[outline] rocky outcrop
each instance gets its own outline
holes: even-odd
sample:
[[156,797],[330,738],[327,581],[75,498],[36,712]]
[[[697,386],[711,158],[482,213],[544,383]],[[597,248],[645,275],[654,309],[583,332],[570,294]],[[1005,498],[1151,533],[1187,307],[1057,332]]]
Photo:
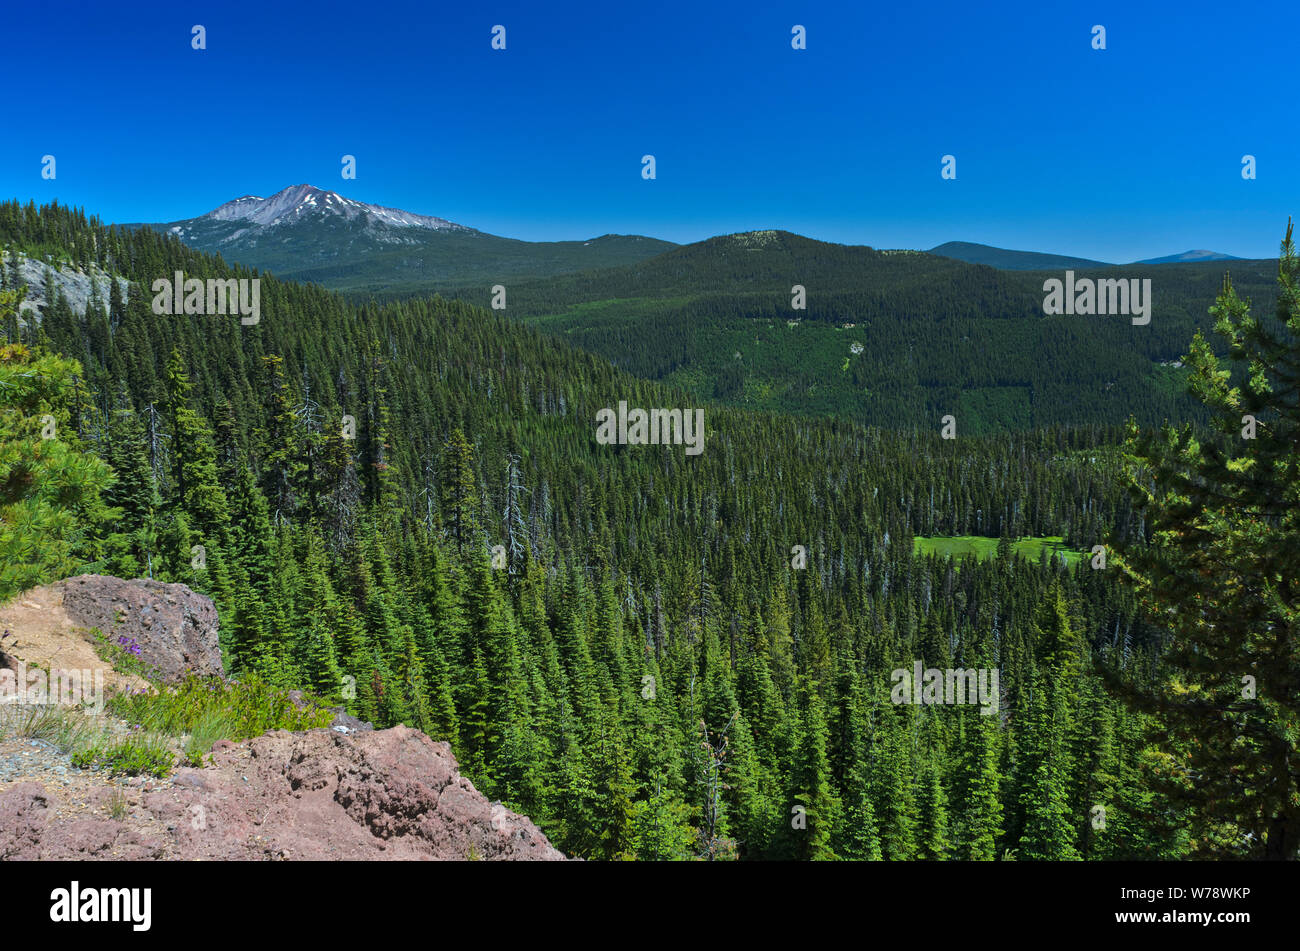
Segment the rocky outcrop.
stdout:
[[63,586],[56,584],[29,589],[0,607],[0,667],[17,671],[23,666],[30,670],[91,671],[95,677],[102,673],[104,689],[111,691],[137,691],[148,686],[143,678],[129,672],[115,670],[102,657],[96,641],[87,632],[84,625],[73,621],[63,607]]
[[97,628],[117,644],[124,637],[126,646],[169,683],[177,682],[189,674],[224,676],[218,637],[219,617],[213,601],[182,584],[167,584],[147,579],[127,580],[101,575],[81,575],[69,578],[53,586],[61,591],[63,609],[72,622],[84,628]]
[[19,280],[26,286],[25,300],[20,307],[19,324],[23,327],[31,317],[38,323],[48,305],[54,289],[76,315],[84,315],[94,295],[106,315],[109,311],[111,295],[129,290],[129,282],[123,277],[113,278],[93,264],[88,274],[65,263],[57,263],[52,260],[42,261],[11,251],[1,254],[6,272],[6,280],[11,279],[16,266]]
[[449,746],[405,726],[348,735],[327,729],[296,733],[277,731],[237,744],[217,743],[209,767],[179,769],[169,780],[134,781],[121,789],[69,790],[28,780],[0,789],[0,859],[120,859],[563,860],[532,821],[486,799],[459,771]]
[[[0,859],[228,860],[303,859],[563,860],[533,822],[486,798],[461,774],[448,744],[406,727],[378,730],[335,707],[331,727],[301,732],[274,731],[239,743],[217,742],[201,768],[181,767],[164,779],[117,779],[99,770],[77,768],[67,750],[35,734],[0,727]],[[49,668],[103,666],[85,629],[93,628],[139,646],[139,657],[174,682],[188,672],[223,675],[217,639],[217,614],[211,601],[183,585],[85,574],[26,592],[0,608],[0,648],[19,662]],[[144,690],[140,679],[113,670],[108,689]],[[123,736],[133,727],[105,712],[98,725]],[[0,714],[21,715],[20,707],[0,705]],[[299,707],[308,701],[292,690],[288,698]]]

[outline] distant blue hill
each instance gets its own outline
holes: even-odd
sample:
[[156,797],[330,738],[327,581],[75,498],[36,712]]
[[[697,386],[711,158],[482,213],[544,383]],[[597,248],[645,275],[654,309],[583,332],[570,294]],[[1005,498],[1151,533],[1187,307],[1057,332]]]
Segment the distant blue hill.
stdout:
[[976,264],[982,264],[1005,270],[1055,270],[1067,268],[1088,268],[1113,266],[1108,263],[1076,257],[1044,253],[1004,249],[976,243],[964,242],[948,242],[931,249],[928,253]]
[[1233,260],[1242,260],[1235,256],[1207,250],[1190,250],[1182,253],[1138,261],[1133,263],[1142,264],[1191,263],[1206,261]]
[[[1056,270],[1068,268],[1091,268],[1116,266],[1111,263],[1063,255],[1006,249],[970,242],[948,242],[931,249],[928,253],[976,264],[982,264],[1005,270]],[[1243,260],[1235,256],[1208,250],[1190,250],[1182,253],[1132,262],[1138,264],[1194,263],[1216,261]]]

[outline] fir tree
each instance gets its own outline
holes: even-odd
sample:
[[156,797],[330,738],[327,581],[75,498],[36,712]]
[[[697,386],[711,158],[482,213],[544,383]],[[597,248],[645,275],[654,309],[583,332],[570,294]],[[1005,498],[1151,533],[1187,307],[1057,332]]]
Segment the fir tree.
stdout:
[[1289,222],[1278,262],[1276,315],[1255,317],[1228,278],[1211,311],[1237,373],[1224,372],[1209,344],[1198,333],[1188,357],[1190,391],[1212,411],[1214,432],[1201,439],[1190,425],[1142,435],[1132,424],[1129,443],[1132,490],[1138,510],[1149,521],[1150,547],[1129,550],[1124,564],[1155,624],[1169,631],[1173,642],[1154,690],[1125,683],[1127,697],[1163,718],[1169,763],[1154,776],[1169,800],[1195,808],[1200,827],[1231,830],[1200,839],[1204,853],[1300,859],[1300,777],[1295,768],[1300,744],[1300,585],[1294,568],[1300,564],[1300,448],[1300,267]]

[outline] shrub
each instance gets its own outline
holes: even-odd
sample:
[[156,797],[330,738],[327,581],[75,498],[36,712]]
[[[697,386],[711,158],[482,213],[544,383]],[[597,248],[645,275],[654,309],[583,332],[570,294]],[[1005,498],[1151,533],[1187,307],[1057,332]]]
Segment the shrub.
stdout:
[[108,701],[112,712],[144,729],[172,736],[190,735],[185,750],[185,759],[196,766],[217,740],[240,741],[277,729],[296,731],[328,726],[334,715],[316,700],[308,700],[305,709],[296,708],[285,691],[271,686],[253,676],[240,682],[228,682],[216,677],[191,676],[176,686],[162,687],[155,692],[119,695]]
[[162,738],[138,735],[128,737],[120,741],[93,746],[76,753],[72,758],[73,765],[83,769],[92,768],[104,769],[113,774],[137,775],[144,774],[162,778],[170,772],[175,762],[175,756]]

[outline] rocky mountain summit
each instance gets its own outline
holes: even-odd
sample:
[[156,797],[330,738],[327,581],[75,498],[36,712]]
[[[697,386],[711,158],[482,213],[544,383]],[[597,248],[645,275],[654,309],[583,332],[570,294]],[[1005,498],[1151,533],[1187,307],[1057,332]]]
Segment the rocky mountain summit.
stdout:
[[364,293],[451,293],[507,280],[540,277],[636,263],[675,247],[673,243],[643,236],[607,234],[579,240],[529,241],[494,235],[448,219],[365,202],[308,184],[295,184],[265,196],[244,194],[196,216],[167,222],[123,224],[126,229],[145,227],[172,237],[197,250],[220,254],[226,261],[274,273],[278,278],[315,283],[332,289]]
[[[250,226],[272,227],[291,223],[312,215],[337,217],[347,220],[361,219],[367,224],[381,224],[396,228],[414,227],[435,230],[473,230],[444,219],[361,202],[306,184],[288,186],[268,198],[244,196],[225,203],[197,220],[240,221]],[[179,225],[170,230],[177,233],[184,227]]]

